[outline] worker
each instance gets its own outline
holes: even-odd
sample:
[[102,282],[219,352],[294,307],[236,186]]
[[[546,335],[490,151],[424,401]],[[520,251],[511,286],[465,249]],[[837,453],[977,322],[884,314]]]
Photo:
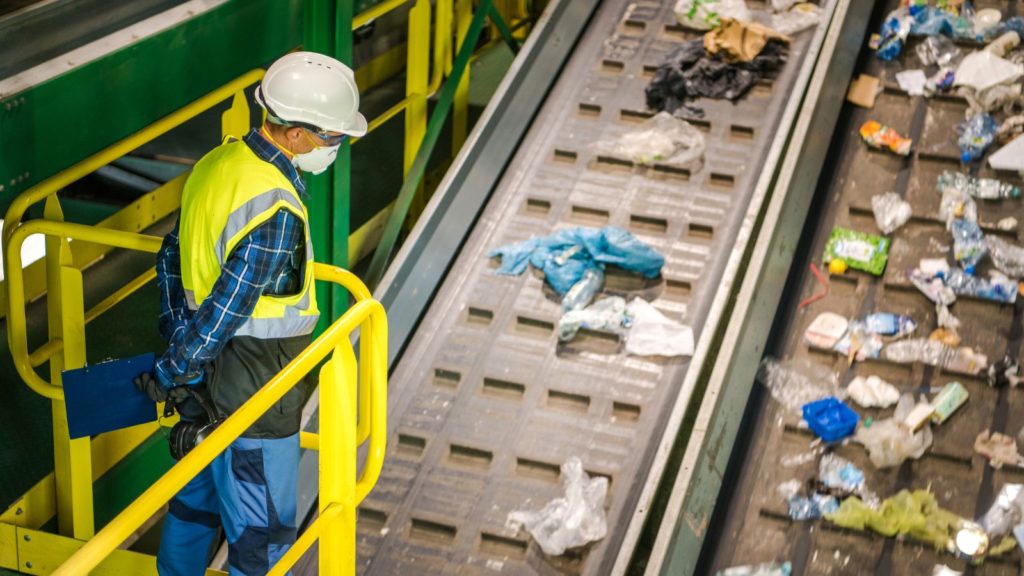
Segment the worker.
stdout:
[[[161,303],[159,329],[169,344],[152,373],[136,378],[136,385],[154,400],[175,402],[184,422],[171,433],[172,453],[179,457],[244,403],[308,345],[318,317],[312,270],[313,257],[302,173],[321,174],[331,165],[344,138],[366,134],[366,119],[358,112],[359,96],[352,70],[333,58],[310,52],[293,52],[272,63],[254,96],[265,112],[265,120],[240,140],[229,139],[199,160],[184,185],[180,215],[174,230],[166,236],[156,260]],[[300,417],[306,394],[297,385],[170,501],[157,558],[158,573],[164,576],[204,575],[218,525],[223,527],[228,544],[229,574],[264,575],[295,541]]]

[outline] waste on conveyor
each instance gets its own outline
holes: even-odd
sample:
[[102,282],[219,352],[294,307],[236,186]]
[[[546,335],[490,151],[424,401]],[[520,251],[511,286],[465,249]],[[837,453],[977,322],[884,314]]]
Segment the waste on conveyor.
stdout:
[[[750,11],[743,0],[680,0],[674,10],[681,25],[703,32],[701,39],[679,43],[668,55],[645,91],[651,116],[646,122],[612,140],[592,143],[595,153],[638,165],[667,166],[692,174],[702,171],[706,145],[703,132],[688,121],[704,114],[693,102],[699,98],[739,100],[762,78],[773,78],[786,63],[791,36],[816,27],[822,18],[818,5],[787,0],[772,0],[770,11]],[[584,329],[612,333],[626,343],[620,353],[642,356],[692,356],[695,346],[693,329],[668,316],[642,297],[605,291],[605,268],[614,267],[647,279],[659,278],[665,262],[664,256],[625,230],[610,225],[602,228],[576,227],[491,249],[489,256],[501,259],[496,274],[516,276],[531,268],[542,274],[555,299],[562,303],[563,314],[558,325],[559,341],[571,341]],[[603,507],[607,484],[605,478],[590,479],[582,470],[580,459],[572,458],[561,466],[565,496],[550,501],[539,510],[510,512],[507,525],[511,530],[525,529],[548,555],[561,555],[567,550],[604,537],[606,530]],[[788,564],[757,566],[746,572],[728,572],[761,575],[788,573]]]
[[[904,272],[915,297],[934,303],[935,319],[906,317],[884,301],[875,300],[875,312],[859,319],[819,307],[803,335],[804,347],[842,357],[849,364],[876,359],[899,364],[915,363],[987,382],[990,387],[1017,387],[1023,380],[1019,362],[1011,353],[993,362],[989,355],[1003,352],[978,348],[959,334],[963,324],[974,320],[958,316],[957,302],[965,297],[1011,307],[1024,289],[1024,247],[1016,242],[1018,222],[1012,217],[990,222],[979,219],[978,203],[1020,203],[1021,189],[1005,180],[977,175],[986,162],[997,173],[1024,174],[1024,98],[1022,94],[1024,17],[1003,18],[1002,12],[989,8],[975,10],[969,0],[903,0],[869,41],[889,83],[912,97],[931,98],[946,94],[962,96],[968,104],[963,119],[930,128],[940,130],[960,149],[959,169],[946,170],[932,183],[940,220],[945,223],[946,241],[938,243],[939,255],[925,236],[904,236],[903,241],[923,243],[921,252],[932,254]],[[994,468],[1024,466],[1017,444],[1024,441],[1024,430],[989,430],[960,415],[971,398],[967,386],[956,380],[922,391],[862,370],[845,385],[833,369],[806,358],[764,360],[757,377],[787,415],[801,414],[800,426],[809,428],[814,438],[802,453],[785,455],[781,468],[819,462],[811,477],[793,477],[773,489],[793,521],[821,521],[843,528],[914,540],[973,565],[1024,547],[1024,485],[1005,482],[981,518],[965,517],[942,507],[927,478],[914,478],[918,485],[886,495],[872,492],[862,470],[835,452],[861,446],[875,470],[894,468],[936,449],[936,431],[945,426],[974,441],[974,450]],[[817,266],[811,265],[822,291],[798,305],[803,309],[827,295],[831,277],[856,275],[878,285],[891,264],[892,237],[915,216],[912,205],[897,192],[881,189],[870,199],[875,226],[833,227]],[[863,145],[879,151],[867,156],[881,162],[888,153],[905,157],[928,150],[879,120],[870,119],[858,129]],[[675,63],[661,69],[655,79],[668,85],[701,76],[690,71],[728,65],[724,58],[690,55],[688,45],[674,53]],[[871,110],[887,79],[862,75],[851,84],[848,101]],[[776,563],[738,567],[719,574],[789,574],[783,558],[763,558]],[[709,89],[697,80],[679,98],[648,92],[649,103],[684,109],[689,95]],[[743,62],[717,94],[727,98],[746,89],[740,72],[761,73]],[[770,59],[783,57],[784,42],[769,36],[763,54]],[[935,566],[935,574],[960,574],[942,564]],[[911,45],[916,59],[904,54]]]

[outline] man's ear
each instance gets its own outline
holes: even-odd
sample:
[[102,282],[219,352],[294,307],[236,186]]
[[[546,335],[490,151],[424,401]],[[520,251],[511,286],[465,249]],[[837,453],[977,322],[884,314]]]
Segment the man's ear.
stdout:
[[300,127],[289,127],[285,133],[289,141],[296,142],[301,139],[303,129]]

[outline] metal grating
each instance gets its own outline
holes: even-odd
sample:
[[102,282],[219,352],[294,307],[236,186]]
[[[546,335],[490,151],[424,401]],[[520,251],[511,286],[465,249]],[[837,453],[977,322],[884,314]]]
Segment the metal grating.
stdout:
[[[895,72],[919,67],[913,38],[897,64],[886,64],[863,51],[858,71],[883,78],[884,90],[872,111],[846,104],[830,153],[834,173],[823,177],[818,194],[826,201],[819,218],[807,224],[814,231],[808,254],[794,262],[799,290],[779,312],[777,339],[768,349],[781,357],[808,357],[833,369],[846,383],[858,375],[876,374],[905,390],[923,394],[956,379],[969,388],[970,400],[949,422],[934,428],[934,446],[923,458],[886,471],[873,468],[863,447],[850,443],[836,452],[864,469],[869,488],[884,498],[903,489],[931,488],[941,505],[969,519],[983,514],[1004,482],[1024,482],[1024,469],[1009,467],[994,472],[973,449],[974,437],[985,428],[1016,435],[1024,423],[1024,400],[1018,390],[993,390],[982,379],[916,364],[906,366],[877,359],[848,366],[845,358],[808,349],[801,334],[819,312],[830,311],[853,317],[879,310],[912,315],[924,336],[937,326],[935,307],[909,283],[904,274],[921,258],[947,256],[952,240],[938,216],[939,195],[935,188],[936,177],[944,170],[960,170],[954,125],[963,119],[966,103],[961,97],[911,98],[897,88]],[[741,435],[748,443],[734,458],[736,465],[724,483],[732,485],[719,528],[709,539],[707,553],[711,571],[735,565],[786,559],[794,563],[794,574],[928,574],[938,562],[969,574],[1019,574],[1023,565],[1016,551],[973,568],[947,554],[916,543],[840,529],[826,522],[792,522],[775,488],[785,480],[812,478],[817,462],[787,468],[778,464],[786,457],[807,452],[812,434],[798,426],[798,418],[781,411],[762,389],[753,395],[758,408]],[[912,204],[915,218],[894,233],[888,268],[881,279],[854,272],[831,277],[829,296],[799,311],[794,304],[820,289],[807,265],[818,261],[833,225],[878,233],[869,202],[874,194],[894,190]],[[962,341],[996,360],[1008,352],[1020,356],[1022,345],[1022,303],[1012,307],[961,296],[951,310],[962,322]],[[856,129],[867,119],[877,120],[914,139],[914,152],[906,159],[866,148]],[[1024,205],[1019,201],[979,202],[979,219],[986,233],[1002,234],[1011,241],[1021,243],[1020,233],[996,231],[994,222],[1009,215],[1024,221]],[[1017,2],[976,2],[976,8],[997,7],[1007,15],[1016,13]],[[993,172],[986,164],[978,174],[1022,184],[1014,175]],[[877,30],[880,18],[899,3],[893,0],[878,8],[870,30]],[[886,418],[891,410],[858,410],[864,417]]]
[[[699,101],[707,116],[696,124],[705,132],[708,147],[703,168],[693,174],[660,166],[642,168],[622,159],[595,156],[589,144],[630,130],[647,117],[643,91],[656,67],[679,40],[695,38],[675,25],[671,2],[604,2],[503,177],[392,377],[389,413],[389,450],[382,478],[359,510],[359,569],[366,574],[530,573],[607,573],[635,503],[661,430],[689,362],[625,356],[618,340],[599,333],[586,333],[569,344],[559,344],[555,332],[561,305],[539,277],[530,273],[518,278],[494,276],[489,249],[569,226],[610,224],[626,228],[667,256],[662,279],[649,283],[626,275],[610,273],[605,291],[647,297],[663,312],[693,326],[699,338],[710,302],[723,281],[724,263],[732,247],[812,34],[800,34],[778,79],[760,84],[741,103]],[[525,534],[513,534],[504,527],[508,511],[538,508],[560,494],[558,466],[572,455],[580,456],[588,473],[609,477],[608,536],[596,544],[558,558],[547,558]],[[752,8],[766,10],[764,3],[749,2]]]

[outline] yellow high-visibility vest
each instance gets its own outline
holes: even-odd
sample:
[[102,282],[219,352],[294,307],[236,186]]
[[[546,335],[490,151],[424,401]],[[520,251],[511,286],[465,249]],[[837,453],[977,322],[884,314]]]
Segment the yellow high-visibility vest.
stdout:
[[251,316],[235,335],[265,339],[298,336],[311,333],[319,317],[316,301],[313,277],[313,256],[306,209],[294,187],[287,177],[274,165],[261,159],[243,141],[235,140],[224,143],[207,154],[196,164],[183,189],[179,233],[182,281],[189,307],[194,310],[208,297],[221,273],[223,265],[238,243],[283,208],[301,218],[305,231],[305,260],[301,268],[303,283],[297,294],[284,296],[261,295]]

